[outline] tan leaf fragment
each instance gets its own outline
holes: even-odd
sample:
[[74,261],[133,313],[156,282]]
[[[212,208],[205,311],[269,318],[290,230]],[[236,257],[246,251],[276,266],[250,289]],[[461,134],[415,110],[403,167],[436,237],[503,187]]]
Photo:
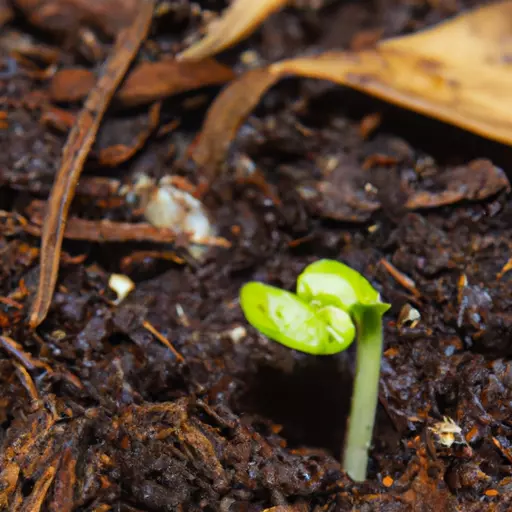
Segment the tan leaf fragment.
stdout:
[[209,24],[205,37],[184,51],[179,56],[180,59],[192,60],[198,60],[214,55],[227,48],[232,46],[249,35],[268,17],[273,13],[281,9],[289,0],[235,0],[222,14],[220,18],[216,19]]
[[244,75],[224,89],[211,107],[192,155],[197,164],[215,173],[223,160],[237,129],[268,88],[285,76],[294,75],[327,80],[362,91],[392,103],[454,125],[482,136],[507,144],[512,144],[512,66],[509,59],[512,54],[512,1],[508,0],[472,11],[423,32],[382,42],[375,49],[358,52],[328,52],[315,57],[308,57],[286,60],[255,72],[249,77]]

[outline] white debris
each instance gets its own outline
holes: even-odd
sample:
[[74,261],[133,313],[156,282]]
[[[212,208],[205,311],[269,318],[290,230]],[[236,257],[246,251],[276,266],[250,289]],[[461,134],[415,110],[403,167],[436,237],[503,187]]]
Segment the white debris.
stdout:
[[211,223],[207,212],[202,203],[188,192],[176,187],[172,183],[172,178],[162,178],[158,185],[145,175],[139,176],[135,185],[127,194],[127,198],[133,200],[135,196],[143,209],[144,215],[149,222],[156,227],[163,228],[169,228],[177,234],[185,234],[190,236],[191,244],[189,251],[196,258],[200,258],[207,249],[197,244],[217,234]]
[[135,287],[135,283],[127,276],[122,274],[112,274],[109,279],[108,285],[117,295],[117,300],[113,302],[118,305],[122,302]]

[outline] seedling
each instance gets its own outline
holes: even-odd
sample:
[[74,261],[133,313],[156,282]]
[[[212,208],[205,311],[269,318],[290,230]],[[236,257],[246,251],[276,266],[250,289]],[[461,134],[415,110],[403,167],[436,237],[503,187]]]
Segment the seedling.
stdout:
[[357,360],[350,416],[343,458],[343,467],[354,481],[364,481],[366,477],[368,458],[378,400],[378,389],[383,340],[382,333],[382,317],[391,305],[381,302],[379,294],[363,276],[344,264],[331,260],[319,260],[309,266],[298,276],[296,294],[263,283],[251,282],[243,286],[240,293],[241,307],[249,323],[266,336],[290,348],[314,355],[332,355],[348,348],[357,334]]

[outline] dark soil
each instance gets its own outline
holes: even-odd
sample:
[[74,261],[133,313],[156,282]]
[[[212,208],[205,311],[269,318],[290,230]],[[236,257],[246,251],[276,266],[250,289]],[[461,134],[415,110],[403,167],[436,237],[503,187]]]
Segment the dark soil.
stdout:
[[[194,260],[181,244],[65,242],[58,285],[48,317],[35,333],[28,329],[26,319],[37,283],[39,239],[24,231],[22,217],[30,218],[30,204],[48,197],[67,134],[41,120],[41,108],[32,94],[49,89],[47,78],[28,73],[10,57],[12,48],[26,44],[56,51],[58,69],[79,65],[94,68],[77,42],[26,22],[19,10],[0,35],[0,122],[6,121],[0,130],[0,324],[4,337],[0,352],[0,508],[15,511],[259,511],[264,509],[318,511],[503,511],[512,510],[512,271],[499,273],[512,255],[512,198],[504,176],[512,177],[512,150],[325,82],[291,79],[274,86],[238,134],[224,172],[203,197],[221,234],[233,243],[231,248],[210,248],[202,261]],[[339,460],[349,406],[354,360],[353,350],[330,357],[311,357],[274,344],[246,324],[237,299],[240,286],[251,278],[292,289],[299,272],[311,261],[325,257],[342,260],[367,276],[392,306],[385,318],[385,344],[379,409],[367,483],[356,485],[341,471]],[[131,222],[139,219],[125,199],[108,193],[107,179],[129,184],[140,171],[156,178],[177,173],[196,183],[200,172],[186,163],[186,153],[218,88],[172,97],[162,107],[161,125],[178,120],[178,128],[152,136],[137,155],[116,168],[101,167],[96,158],[101,149],[116,144],[132,144],[147,119],[144,109],[108,112],[73,202],[72,217]],[[331,0],[321,10],[288,9],[271,17],[257,33],[221,59],[232,66],[242,50],[255,50],[263,63],[321,49],[349,47],[362,34],[370,39],[410,33],[484,2],[384,0],[352,2]],[[158,58],[160,50],[180,50],[199,25],[185,0],[164,19],[157,20],[139,58]],[[431,208],[407,208],[406,203],[416,190],[439,194],[448,189],[462,192],[452,204]],[[446,416],[456,421],[466,441],[444,448],[432,435],[432,427]],[[129,274],[137,288],[118,306],[107,283],[111,272]],[[320,199],[303,191],[327,174],[333,190]],[[421,320],[413,327],[397,320],[406,303],[420,311]],[[149,321],[185,359],[182,363],[142,325]],[[367,138],[362,136],[361,125],[377,112],[382,120]],[[243,170],[254,164],[265,180],[247,180]],[[399,282],[390,274],[388,262],[413,282]],[[52,65],[39,54],[29,59],[42,70]],[[60,110],[77,114],[81,104],[59,105]],[[201,6],[221,10],[223,2],[201,1]],[[97,43],[107,55],[110,45],[100,38]]]

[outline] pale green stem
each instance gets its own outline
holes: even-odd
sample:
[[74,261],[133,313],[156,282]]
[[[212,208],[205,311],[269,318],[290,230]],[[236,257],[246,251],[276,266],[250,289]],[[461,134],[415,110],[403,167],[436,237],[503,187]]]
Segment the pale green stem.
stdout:
[[348,429],[345,444],[343,462],[343,468],[354,481],[362,483],[366,478],[368,459],[368,453],[372,440],[372,436],[378,399],[380,369],[383,343],[382,328],[382,313],[376,308],[365,308],[357,322],[358,337],[357,344],[357,359]]

